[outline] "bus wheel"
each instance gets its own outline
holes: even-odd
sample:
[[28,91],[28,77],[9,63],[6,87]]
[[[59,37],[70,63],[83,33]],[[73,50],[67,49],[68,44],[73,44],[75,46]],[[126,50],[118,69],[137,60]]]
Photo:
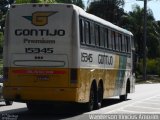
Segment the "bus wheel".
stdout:
[[126,101],[127,99],[127,93],[124,95],[120,95],[120,101]]
[[31,102],[27,102],[26,104],[29,111],[33,111],[38,110],[38,108],[37,104]]
[[101,84],[98,85],[98,90],[97,103],[97,109],[100,109],[102,107],[103,95],[103,85]]
[[120,95],[120,100],[122,101],[126,101],[127,99],[127,93],[129,93],[130,89],[130,83],[128,81],[126,87],[126,91],[125,95]]
[[86,107],[87,111],[93,111],[91,110],[95,109],[96,104],[97,100],[96,97],[97,99],[96,95],[96,91],[93,85],[92,86],[90,90],[90,94],[89,101],[86,106],[87,108]]

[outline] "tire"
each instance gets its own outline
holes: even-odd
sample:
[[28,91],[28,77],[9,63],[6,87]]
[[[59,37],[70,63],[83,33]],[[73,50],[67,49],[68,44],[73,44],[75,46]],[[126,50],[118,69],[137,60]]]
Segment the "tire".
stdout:
[[125,95],[120,95],[120,100],[122,101],[126,101],[127,99],[128,93],[130,89],[129,86],[130,85],[128,81],[127,83],[126,87],[126,91]]
[[38,110],[38,105],[34,103],[30,102],[27,102],[26,104],[29,111],[34,111]]
[[98,89],[97,102],[97,109],[100,109],[102,107],[103,95],[103,88],[102,84],[100,84],[98,85]]
[[126,101],[127,99],[127,93],[124,95],[120,95],[120,101]]
[[96,107],[97,100],[97,96],[96,91],[93,85],[92,85],[90,90],[90,94],[89,101],[85,106],[86,106],[86,109],[88,112],[94,110]]
[[12,105],[13,103],[13,101],[5,101],[5,104],[8,105]]

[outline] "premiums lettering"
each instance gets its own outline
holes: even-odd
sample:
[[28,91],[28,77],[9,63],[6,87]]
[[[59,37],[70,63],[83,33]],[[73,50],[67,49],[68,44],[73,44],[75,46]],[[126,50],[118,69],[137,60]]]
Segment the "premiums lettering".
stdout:
[[100,64],[113,65],[113,56],[111,56],[99,54],[98,57],[98,63]]
[[51,31],[48,29],[16,29],[15,31],[15,35],[18,36],[64,36],[65,34],[65,30],[61,29],[56,29],[52,31]]

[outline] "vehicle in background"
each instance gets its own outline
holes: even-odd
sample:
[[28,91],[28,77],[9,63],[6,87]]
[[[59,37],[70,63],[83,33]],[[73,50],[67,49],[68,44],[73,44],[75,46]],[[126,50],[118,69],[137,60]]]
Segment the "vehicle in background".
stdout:
[[2,91],[3,87],[3,83],[1,81],[0,83],[0,102],[5,102],[6,105],[12,105],[13,102],[11,101],[5,101],[3,97],[3,92]]

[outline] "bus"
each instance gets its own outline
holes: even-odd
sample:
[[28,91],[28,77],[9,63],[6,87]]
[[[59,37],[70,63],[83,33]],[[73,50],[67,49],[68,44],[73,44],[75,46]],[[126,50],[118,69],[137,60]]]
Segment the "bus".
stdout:
[[102,101],[108,97],[119,96],[121,100],[127,100],[127,93],[133,93],[135,88],[135,81],[133,69],[133,59],[134,47],[133,34],[130,32],[111,23],[100,18],[85,12],[83,9],[71,4],[29,4],[15,5],[17,4],[11,6],[7,16],[5,29],[4,46],[4,54],[3,58],[4,66],[4,85],[3,90],[4,98],[9,101],[17,101],[26,103],[29,110],[34,108],[38,102],[49,102],[56,103],[58,102],[81,103],[86,106],[86,110],[90,111],[95,109],[99,109],[102,105]]

